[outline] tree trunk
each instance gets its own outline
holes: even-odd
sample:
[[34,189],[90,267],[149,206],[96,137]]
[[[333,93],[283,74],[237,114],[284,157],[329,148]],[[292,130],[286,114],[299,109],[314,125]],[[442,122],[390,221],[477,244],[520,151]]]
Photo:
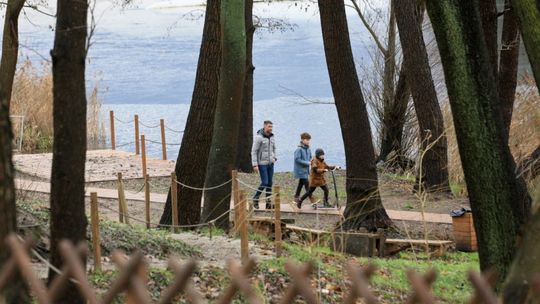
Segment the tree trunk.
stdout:
[[[58,0],[57,7],[57,18],[53,51],[51,51],[53,80],[53,119],[54,135],[50,201],[51,207],[51,263],[61,270],[63,260],[59,251],[59,242],[64,239],[77,243],[86,241],[86,234],[87,220],[85,213],[85,180],[86,130],[86,113],[85,64],[87,48],[87,15],[88,5],[87,1]],[[72,282],[56,303],[85,303],[78,290]],[[49,283],[57,275],[52,269],[49,273]]]
[[504,304],[538,303],[540,299],[539,293],[531,288],[535,280],[537,280],[540,272],[540,263],[538,263],[538,254],[540,251],[540,213],[538,210],[531,218],[525,230],[526,232],[510,269],[504,285],[503,294]]
[[442,112],[440,108],[432,75],[422,31],[421,22],[424,11],[417,11],[415,2],[409,1],[398,1],[394,0],[393,3],[395,7],[396,17],[404,59],[403,63],[408,83],[413,100],[420,130],[421,150],[421,162],[420,186],[424,186],[429,191],[441,191],[446,192],[450,191],[448,175],[447,141],[444,129]]
[[[204,184],[206,171],[213,131],[214,117],[218,92],[219,70],[221,59],[220,32],[220,0],[207,0],[205,21],[194,89],[190,108],[175,168],[177,179],[184,184],[201,188]],[[202,192],[179,186],[178,197],[179,225],[191,225],[199,223],[201,214],[201,204]],[[159,223],[165,225],[172,225],[171,192],[169,191],[164,210]]]
[[253,169],[251,161],[251,149],[253,142],[253,75],[255,67],[253,65],[252,59],[253,39],[255,28],[253,24],[253,0],[245,0],[245,16],[246,38],[246,75],[244,83],[239,133],[238,138],[238,142],[236,158],[236,166],[239,171],[249,173],[253,172]]
[[512,7],[510,0],[506,0],[504,6],[504,11],[503,27],[501,43],[501,50],[499,66],[499,95],[500,109],[502,116],[506,137],[510,135],[510,126],[512,122],[512,114],[514,107],[514,102],[516,94],[517,78],[519,58],[519,31],[516,16]]
[[[245,75],[246,51],[245,24],[245,0],[223,0],[221,6],[222,56],[219,81],[219,87],[214,124],[214,130],[207,169],[205,186],[211,188],[222,184],[231,179],[231,172],[235,167],[235,160],[240,120],[240,113]],[[229,218],[226,214],[230,209],[231,182],[223,186],[212,190],[205,191],[205,196],[203,212],[203,223],[214,219],[218,227],[228,231],[229,225]]]
[[518,233],[528,214],[527,203],[529,199],[519,186],[514,174],[515,165],[509,149],[504,140],[501,117],[495,107],[497,98],[494,78],[480,20],[478,0],[463,1],[455,0],[427,1],[427,6],[440,52],[455,126],[457,141],[473,214],[476,233],[478,237],[481,270],[495,269],[499,272],[501,280],[505,277],[514,254]]
[[[394,78],[396,70],[396,62],[395,58],[396,46],[396,32],[395,15],[393,5],[390,5],[389,19],[387,37],[387,48],[382,52],[384,57],[384,64],[382,84],[383,88],[383,116],[381,120],[381,146],[379,159],[386,162],[388,167],[393,168],[397,165],[396,158],[400,156],[402,152],[402,137],[405,113],[401,111],[401,104],[396,104],[397,100],[395,97],[395,82]],[[398,118],[403,117],[403,125]]]
[[2,49],[2,56],[0,64],[0,100],[6,100],[6,105],[9,113],[10,102],[14,78],[15,74],[17,61],[19,44],[18,39],[18,19],[25,2],[24,0],[8,0],[4,22]]
[[540,91],[540,5],[538,0],[526,0],[512,0],[512,6],[516,15],[521,33],[535,79],[538,90]]
[[498,54],[497,17],[497,11],[496,0],[479,0],[479,7],[484,39],[486,43],[489,59],[489,61],[492,66],[492,71],[494,74],[494,78],[497,79],[498,63]]
[[392,107],[388,108],[383,117],[381,137],[381,148],[379,158],[381,161],[385,162],[387,167],[391,169],[407,169],[406,161],[403,149],[403,131],[406,120],[406,114],[410,93],[406,83],[406,77],[402,66],[400,70]]
[[[16,196],[14,181],[14,176],[15,172],[12,160],[12,132],[10,118],[10,101],[18,54],[18,18],[21,10],[24,4],[24,0],[9,0],[7,4],[3,34],[2,53],[0,64],[0,159],[0,265],[3,265],[9,257],[9,250],[4,241],[9,234],[15,232],[17,227]],[[19,275],[16,275],[4,289],[0,298],[4,297],[6,303],[29,303],[30,301],[25,283]]]
[[510,0],[505,0],[505,10],[503,22],[500,59],[498,75],[499,85],[499,98],[500,106],[499,106],[502,117],[505,130],[505,136],[508,137],[510,129],[517,82],[520,38],[516,17],[510,3]]
[[367,110],[359,83],[350,43],[347,21],[345,11],[344,1],[326,0],[318,0],[326,60],[330,79],[341,128],[345,148],[347,181],[346,182],[347,202],[342,227],[347,230],[354,230],[364,227],[372,231],[378,228],[386,228],[392,224],[382,204],[378,190],[378,182],[372,138]]

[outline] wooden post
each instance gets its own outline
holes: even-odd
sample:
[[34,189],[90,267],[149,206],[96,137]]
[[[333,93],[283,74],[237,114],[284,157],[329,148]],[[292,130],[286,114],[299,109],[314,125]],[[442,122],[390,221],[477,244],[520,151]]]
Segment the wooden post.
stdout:
[[115,128],[114,115],[114,111],[111,110],[110,113],[110,127],[111,145],[111,149],[114,150],[116,149],[115,138]]
[[118,212],[119,217],[119,221],[120,223],[124,223],[124,215],[123,217],[124,212],[123,210],[121,201],[122,201],[123,190],[122,179],[122,174],[123,173],[119,172],[117,174],[117,184],[118,196],[118,200],[119,214]]
[[151,228],[150,221],[150,190],[149,175],[145,175],[145,206],[146,222],[146,226],[149,230]]
[[101,255],[100,238],[99,223],[98,204],[97,193],[92,191],[91,196],[91,219],[92,233],[92,237],[94,256],[94,271],[101,271]]
[[139,116],[136,114],[134,117],[135,136],[135,149],[136,155],[139,155],[140,153],[140,143],[139,124]]
[[146,156],[145,139],[145,135],[141,135],[141,150],[142,168],[142,173],[144,179],[147,175],[147,167]]
[[241,243],[241,259],[243,263],[247,262],[249,258],[248,231],[247,222],[248,220],[246,206],[247,201],[246,200],[246,196],[244,191],[240,191],[239,219],[239,223]]
[[239,210],[240,196],[237,178],[238,174],[237,170],[232,170],[231,174],[232,182],[233,207],[234,209],[234,220],[233,235],[236,235],[239,231],[239,223],[240,215]]
[[275,219],[275,242],[276,256],[280,258],[282,251],[282,235],[281,226],[280,195],[280,188],[281,187],[278,186],[274,187],[274,193],[275,197],[274,197]]
[[177,178],[175,172],[171,172],[171,194],[172,224],[172,225],[176,227],[172,227],[172,231],[175,233],[179,232],[177,225],[178,227],[178,200],[177,202],[178,194],[178,186],[176,182]]
[[161,134],[162,148],[162,154],[163,160],[167,160],[167,154],[166,143],[165,128],[165,124],[164,119],[160,119]]
[[118,182],[117,180],[118,188],[119,212],[119,219],[121,223],[124,223],[129,224],[128,212],[127,203],[125,195],[125,189],[122,177],[122,173],[120,171],[118,174]]

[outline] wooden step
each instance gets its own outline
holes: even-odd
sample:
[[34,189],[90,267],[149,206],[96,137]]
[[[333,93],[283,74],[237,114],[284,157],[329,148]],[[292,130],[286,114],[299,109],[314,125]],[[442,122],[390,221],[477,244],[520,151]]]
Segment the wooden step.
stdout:
[[425,249],[426,244],[430,248],[435,248],[435,255],[440,256],[445,255],[447,248],[454,242],[447,240],[435,240],[413,239],[386,239],[386,247],[389,252],[398,251],[402,250],[409,247],[414,248]]
[[383,233],[354,232],[328,231],[317,229],[308,228],[291,225],[287,225],[285,229],[289,232],[294,232],[301,239],[309,243],[325,246],[329,246],[332,250],[351,254],[359,256],[376,256],[374,255],[384,256],[384,241],[385,237]]

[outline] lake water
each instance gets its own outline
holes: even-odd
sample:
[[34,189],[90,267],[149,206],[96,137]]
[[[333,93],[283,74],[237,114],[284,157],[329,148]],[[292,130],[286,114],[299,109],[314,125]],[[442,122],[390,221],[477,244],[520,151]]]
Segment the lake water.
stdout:
[[[148,125],[157,125],[161,117],[172,130],[183,130],[193,89],[204,18],[204,6],[202,0],[170,0],[164,1],[136,0],[132,6],[123,9],[114,3],[121,0],[97,0],[93,12],[95,28],[88,56],[87,71],[87,85],[89,92],[97,83],[103,105],[103,116],[108,128],[108,110],[114,110],[118,118],[125,121],[132,120],[134,114],[139,114],[142,122]],[[254,125],[257,130],[265,119],[274,120],[279,159],[276,170],[292,170],[292,155],[298,143],[300,133],[306,131],[313,135],[313,148],[321,147],[326,150],[329,161],[344,166],[344,150],[336,112],[334,105],[301,105],[303,99],[299,95],[309,99],[331,101],[332,94],[326,67],[317,4],[307,1],[256,2],[254,6],[254,15],[265,24],[280,18],[287,26],[270,31],[261,27],[256,31],[253,48],[254,76]],[[49,52],[53,45],[55,19],[27,9],[20,19],[20,41],[22,54],[37,63],[50,59]],[[352,46],[356,62],[366,65],[371,61],[367,49],[372,47],[373,42],[354,11],[348,7],[347,12]],[[134,151],[133,125],[117,122],[117,143],[123,150]],[[141,126],[142,131],[150,140],[160,141],[159,129]],[[152,156],[161,157],[160,146],[149,141],[148,151]],[[167,131],[167,141],[173,144],[181,142],[181,134]],[[170,159],[176,159],[178,146],[169,146],[168,153]],[[49,1],[49,6],[42,10],[55,14],[55,1]],[[383,7],[389,4],[387,0],[374,1],[376,7]]]

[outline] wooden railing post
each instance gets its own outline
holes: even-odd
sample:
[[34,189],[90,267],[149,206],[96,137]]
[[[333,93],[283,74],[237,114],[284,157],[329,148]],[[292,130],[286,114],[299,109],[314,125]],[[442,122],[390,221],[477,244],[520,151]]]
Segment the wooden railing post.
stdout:
[[146,154],[145,139],[145,135],[141,135],[141,152],[142,168],[142,172],[143,178],[145,178],[147,174],[147,165]]
[[165,124],[164,119],[160,119],[161,136],[162,146],[162,156],[163,160],[167,160],[167,154],[166,143],[165,128]]
[[115,128],[114,115],[114,111],[111,110],[110,113],[110,127],[111,145],[111,149],[114,150],[116,149],[115,136]]
[[237,176],[238,178],[238,174],[237,170],[232,170],[231,174],[232,188],[233,205],[234,211],[234,220],[233,235],[236,235],[239,231],[239,216],[240,218],[239,211],[240,195],[239,190]]
[[275,242],[276,256],[280,258],[282,251],[282,241],[281,220],[281,215],[280,204],[281,204],[280,197],[280,188],[281,187],[277,186],[274,189],[274,193],[275,197],[274,197],[275,219]]
[[177,225],[178,227],[178,186],[176,182],[177,178],[175,172],[171,172],[171,193],[172,225],[173,225],[172,230],[175,234],[179,231]]
[[94,271],[101,271],[101,255],[100,238],[99,223],[98,204],[97,193],[92,191],[91,196],[91,216],[92,236],[92,240],[94,256]]
[[240,194],[239,215],[239,223],[241,243],[241,259],[244,264],[249,260],[248,229],[247,223],[248,219],[246,207],[247,202],[245,192],[241,190]]
[[135,140],[135,151],[136,155],[139,155],[140,153],[140,143],[139,124],[139,117],[136,113],[134,116]]
[[118,190],[119,212],[119,219],[121,223],[124,223],[129,224],[129,219],[128,214],[127,203],[125,195],[125,189],[122,177],[122,173],[120,171],[117,175],[118,177],[117,186]]
[[146,226],[149,230],[151,227],[150,220],[150,189],[149,176],[147,173],[145,176],[145,208],[146,222]]

